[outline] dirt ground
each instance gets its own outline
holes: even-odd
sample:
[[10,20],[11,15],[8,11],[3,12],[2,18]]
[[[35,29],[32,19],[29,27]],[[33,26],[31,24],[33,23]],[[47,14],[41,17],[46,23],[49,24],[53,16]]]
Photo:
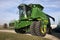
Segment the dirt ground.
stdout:
[[[52,33],[52,35],[48,34],[45,34],[47,35],[43,38],[47,38],[53,40],[60,40],[58,37],[55,36],[60,36],[60,34],[58,33]],[[14,30],[0,30],[0,32],[5,32],[16,33]],[[33,35],[26,33],[28,34],[24,34],[27,35],[31,36]]]

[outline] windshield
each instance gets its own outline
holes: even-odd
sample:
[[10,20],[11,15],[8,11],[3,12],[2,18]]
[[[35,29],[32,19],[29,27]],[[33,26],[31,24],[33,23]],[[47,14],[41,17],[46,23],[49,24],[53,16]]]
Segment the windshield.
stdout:
[[23,10],[24,12],[23,8],[19,8],[19,18],[22,19],[20,18],[24,17]]
[[22,14],[23,13],[23,9],[21,7],[19,10],[19,14]]
[[19,6],[19,18],[21,19],[25,19],[30,17],[31,13],[31,8],[27,6],[21,6],[23,7]]

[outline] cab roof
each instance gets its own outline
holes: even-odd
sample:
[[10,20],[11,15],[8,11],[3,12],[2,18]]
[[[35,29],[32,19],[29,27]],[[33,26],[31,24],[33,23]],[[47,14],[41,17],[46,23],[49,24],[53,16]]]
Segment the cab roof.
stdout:
[[38,4],[29,4],[29,6],[33,7],[34,5],[38,7],[43,9],[44,7],[42,5]]
[[31,4],[27,5],[25,4],[20,4],[18,7],[18,8],[21,7],[27,6],[31,7],[35,6],[40,8],[43,9],[44,7],[42,5],[38,4]]

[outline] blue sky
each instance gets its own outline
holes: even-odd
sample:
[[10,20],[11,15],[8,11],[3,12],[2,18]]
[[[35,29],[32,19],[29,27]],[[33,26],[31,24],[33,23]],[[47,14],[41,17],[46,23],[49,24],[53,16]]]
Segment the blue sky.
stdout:
[[[0,0],[0,24],[8,23],[13,20],[17,20],[18,18],[18,10],[17,6],[22,3],[28,4],[33,3],[37,3],[38,5],[38,3],[42,5],[43,7],[44,5],[44,10],[43,11],[48,14],[52,16],[56,19],[55,24],[59,23],[58,22],[59,19],[60,21],[60,0]],[[53,21],[52,22],[53,24]]]

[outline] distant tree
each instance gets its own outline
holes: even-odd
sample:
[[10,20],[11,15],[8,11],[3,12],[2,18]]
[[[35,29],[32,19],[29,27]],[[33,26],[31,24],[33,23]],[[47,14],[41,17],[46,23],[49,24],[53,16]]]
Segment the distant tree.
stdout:
[[9,27],[7,25],[7,23],[4,23],[3,27],[5,28]]
[[10,23],[9,24],[10,27],[14,26],[14,22],[12,22]]
[[11,20],[9,23],[9,27],[14,27],[14,24],[16,20]]

